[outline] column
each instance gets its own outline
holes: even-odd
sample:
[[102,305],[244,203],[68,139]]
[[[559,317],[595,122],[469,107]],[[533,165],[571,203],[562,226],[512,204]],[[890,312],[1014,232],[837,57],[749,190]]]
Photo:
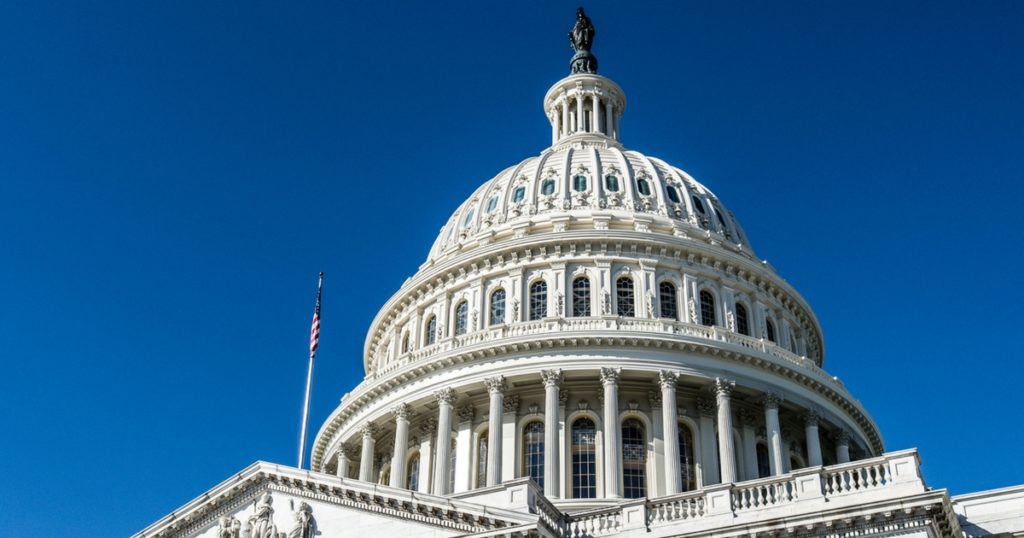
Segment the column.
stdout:
[[409,417],[411,413],[411,409],[408,404],[402,403],[395,407],[392,411],[396,421],[396,427],[394,452],[391,463],[390,486],[398,488],[404,488],[406,484],[406,462],[408,453],[409,433]]
[[517,419],[520,401],[518,394],[513,394],[503,400],[504,410],[502,417],[502,435],[500,443],[502,447],[502,454],[506,454],[510,457],[503,457],[501,464],[501,471],[497,478],[498,483],[518,476],[516,468],[520,459],[515,457],[517,453]]
[[350,463],[350,461],[354,455],[352,449],[347,444],[342,444],[339,448],[337,454],[337,466],[336,473],[339,478],[348,478],[348,470]]
[[592,96],[591,127],[590,132],[595,133],[599,132],[599,97],[595,92]]
[[461,463],[456,466],[453,493],[459,493],[472,489],[471,485],[472,471],[471,464],[474,445],[473,441],[472,424],[476,409],[471,405],[464,405],[457,410],[458,424],[457,428],[456,461]]
[[612,108],[610,100],[605,102],[605,134],[611,138],[613,134],[612,131]]
[[483,380],[489,393],[488,447],[486,481],[486,486],[492,486],[501,483],[502,436],[503,394],[506,387],[504,376],[498,376]]
[[659,381],[661,390],[663,427],[665,442],[665,474],[666,494],[671,495],[681,492],[681,479],[679,447],[679,429],[677,415],[677,398],[676,394],[678,374],[662,369],[659,373]]
[[435,445],[435,455],[433,479],[433,494],[438,495],[444,495],[449,493],[449,481],[451,446],[452,414],[453,406],[456,396],[454,389],[446,387],[433,393],[439,405],[437,439]]
[[648,465],[654,470],[647,481],[647,496],[652,498],[666,495],[665,472],[665,450],[666,440],[663,421],[658,418],[663,416],[662,391],[649,391],[648,394],[651,422],[652,456]]
[[846,463],[850,461],[849,446],[850,434],[846,429],[841,429],[835,433],[834,439],[836,446],[836,459],[837,463]]
[[603,385],[604,403],[603,408],[604,450],[604,459],[605,497],[610,498],[621,498],[621,463],[620,430],[618,418],[618,390],[617,383],[621,374],[621,368],[601,367],[600,376]]
[[741,427],[742,443],[741,451],[746,475],[740,480],[749,480],[759,478],[759,473],[757,460],[756,441],[756,419],[753,413],[747,408],[742,408],[738,412]]
[[567,453],[566,438],[566,433],[569,426],[566,422],[567,413],[566,408],[568,401],[569,391],[559,389],[559,403],[558,418],[559,422],[558,441],[558,446],[559,464],[561,472],[559,477],[560,485],[560,491],[569,491],[571,482],[571,455]]
[[583,132],[584,128],[583,103],[583,96],[580,92],[575,96],[576,102],[576,127],[575,132]]
[[432,458],[434,442],[437,430],[437,420],[429,417],[420,427],[421,438],[420,451],[420,467],[419,486],[418,491],[422,493],[430,493],[430,489],[433,473]]
[[781,430],[778,411],[779,405],[782,400],[781,396],[777,393],[773,392],[769,392],[764,395],[763,403],[765,411],[766,434],[768,442],[770,469],[772,475],[777,476],[785,473],[783,462],[783,447]]
[[732,483],[737,481],[735,454],[732,427],[731,404],[730,396],[736,382],[716,377],[715,384],[716,400],[718,411],[718,438],[721,463],[721,483]]
[[544,495],[550,499],[558,498],[560,494],[559,483],[559,463],[558,444],[559,422],[559,384],[561,380],[561,370],[542,370],[541,375],[545,388],[544,426],[545,430],[544,459]]
[[375,439],[372,437],[377,433],[378,429],[372,422],[367,422],[361,427],[362,439],[362,446],[358,480],[366,482],[373,482],[372,474],[373,466]]
[[822,457],[818,426],[820,416],[817,411],[812,409],[808,411],[804,418],[805,420],[805,437],[808,460],[808,467],[822,466]]
[[699,415],[699,431],[701,451],[701,480],[702,486],[706,486],[720,483],[719,462],[717,447],[715,439],[715,431],[714,416],[716,412],[715,402],[705,398],[697,399],[697,407]]
[[559,124],[559,117],[557,107],[552,110],[549,119],[552,124],[552,138],[553,144],[558,141]]
[[568,135],[570,130],[569,109],[569,102],[568,98],[563,92],[560,99],[562,116],[561,133],[561,137],[564,137]]

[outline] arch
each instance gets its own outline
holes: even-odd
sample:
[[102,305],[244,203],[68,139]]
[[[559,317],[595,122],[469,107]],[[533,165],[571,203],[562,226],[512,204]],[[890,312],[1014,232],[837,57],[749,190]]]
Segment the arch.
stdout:
[[712,326],[716,324],[717,316],[715,305],[715,297],[708,289],[702,289],[699,293],[699,313],[701,324],[707,326]]
[[615,283],[616,303],[616,314],[623,317],[636,317],[636,296],[634,286],[634,279],[628,275],[624,275],[617,278]]
[[623,497],[632,499],[643,498],[647,496],[647,452],[648,443],[647,434],[649,430],[641,420],[634,416],[630,416],[621,422],[622,484]]
[[417,491],[419,488],[420,469],[421,459],[419,450],[414,450],[407,459],[406,468],[406,481],[405,488],[412,491]]
[[591,302],[591,285],[589,277],[585,276],[575,277],[572,283],[572,308],[571,315],[574,317],[586,317],[592,315]]
[[455,335],[465,335],[468,331],[468,301],[462,300],[455,306]]
[[548,286],[546,280],[540,279],[529,285],[529,309],[528,320],[539,320],[547,316]]
[[582,416],[577,418],[570,423],[570,445],[571,491],[571,498],[597,498],[597,424],[590,416]]
[[672,282],[665,280],[659,284],[659,311],[660,317],[674,320],[678,319],[678,311],[677,288]]
[[425,327],[424,345],[431,345],[436,343],[437,335],[437,315],[430,315],[427,320]]
[[531,478],[542,490],[544,486],[544,454],[545,450],[544,425],[542,420],[531,419],[522,427],[522,475]]
[[506,303],[506,291],[502,288],[498,288],[491,293],[490,300],[489,325],[495,325],[505,323],[505,317],[506,311],[505,307]]

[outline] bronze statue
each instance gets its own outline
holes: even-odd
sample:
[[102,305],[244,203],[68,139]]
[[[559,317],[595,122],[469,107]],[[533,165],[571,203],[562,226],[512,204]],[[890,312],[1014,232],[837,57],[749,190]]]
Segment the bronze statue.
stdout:
[[577,11],[577,16],[575,25],[568,35],[570,43],[575,53],[570,62],[571,74],[588,73],[597,74],[597,59],[591,52],[592,43],[596,32],[589,18],[581,6]]

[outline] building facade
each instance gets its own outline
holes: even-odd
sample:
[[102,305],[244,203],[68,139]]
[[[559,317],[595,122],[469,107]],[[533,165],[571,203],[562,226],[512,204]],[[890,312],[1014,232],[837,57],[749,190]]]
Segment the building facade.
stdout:
[[624,91],[597,71],[591,22],[580,9],[570,39],[575,50],[569,76],[555,83],[543,99],[552,137],[551,147],[506,169],[474,191],[446,222],[421,269],[385,303],[370,326],[364,349],[365,378],[324,422],[313,443],[310,471],[259,462],[136,535],[270,538],[354,535],[363,531],[379,535],[584,537],[713,535],[886,536],[1024,535],[1024,486],[951,498],[943,490],[926,487],[915,450],[886,452],[880,431],[866,410],[824,366],[824,340],[817,320],[807,301],[755,253],[742,226],[717,196],[681,169],[626,147],[618,124],[627,107]]

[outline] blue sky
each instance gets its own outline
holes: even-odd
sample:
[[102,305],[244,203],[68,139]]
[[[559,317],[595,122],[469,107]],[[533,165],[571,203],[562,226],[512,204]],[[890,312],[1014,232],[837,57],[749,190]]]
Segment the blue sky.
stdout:
[[[550,129],[540,107],[544,91],[566,73],[575,3],[546,1],[519,4],[339,2],[13,2],[6,3],[0,19],[0,399],[2,418],[0,527],[18,535],[124,536],[135,532],[257,459],[294,464],[305,370],[305,353],[317,271],[326,272],[322,337],[312,409],[313,431],[362,376],[361,352],[366,329],[377,308],[416,270],[448,215],[480,182],[548,145]],[[625,145],[680,166],[717,193],[742,222],[756,247],[813,305],[825,330],[827,370],[839,376],[877,419],[889,449],[920,447],[928,485],[960,493],[1022,483],[1020,408],[1022,293],[1019,274],[1024,219],[1018,207],[1024,180],[1024,2],[711,2],[588,4],[602,73],[618,81],[630,101],[621,126]]]

